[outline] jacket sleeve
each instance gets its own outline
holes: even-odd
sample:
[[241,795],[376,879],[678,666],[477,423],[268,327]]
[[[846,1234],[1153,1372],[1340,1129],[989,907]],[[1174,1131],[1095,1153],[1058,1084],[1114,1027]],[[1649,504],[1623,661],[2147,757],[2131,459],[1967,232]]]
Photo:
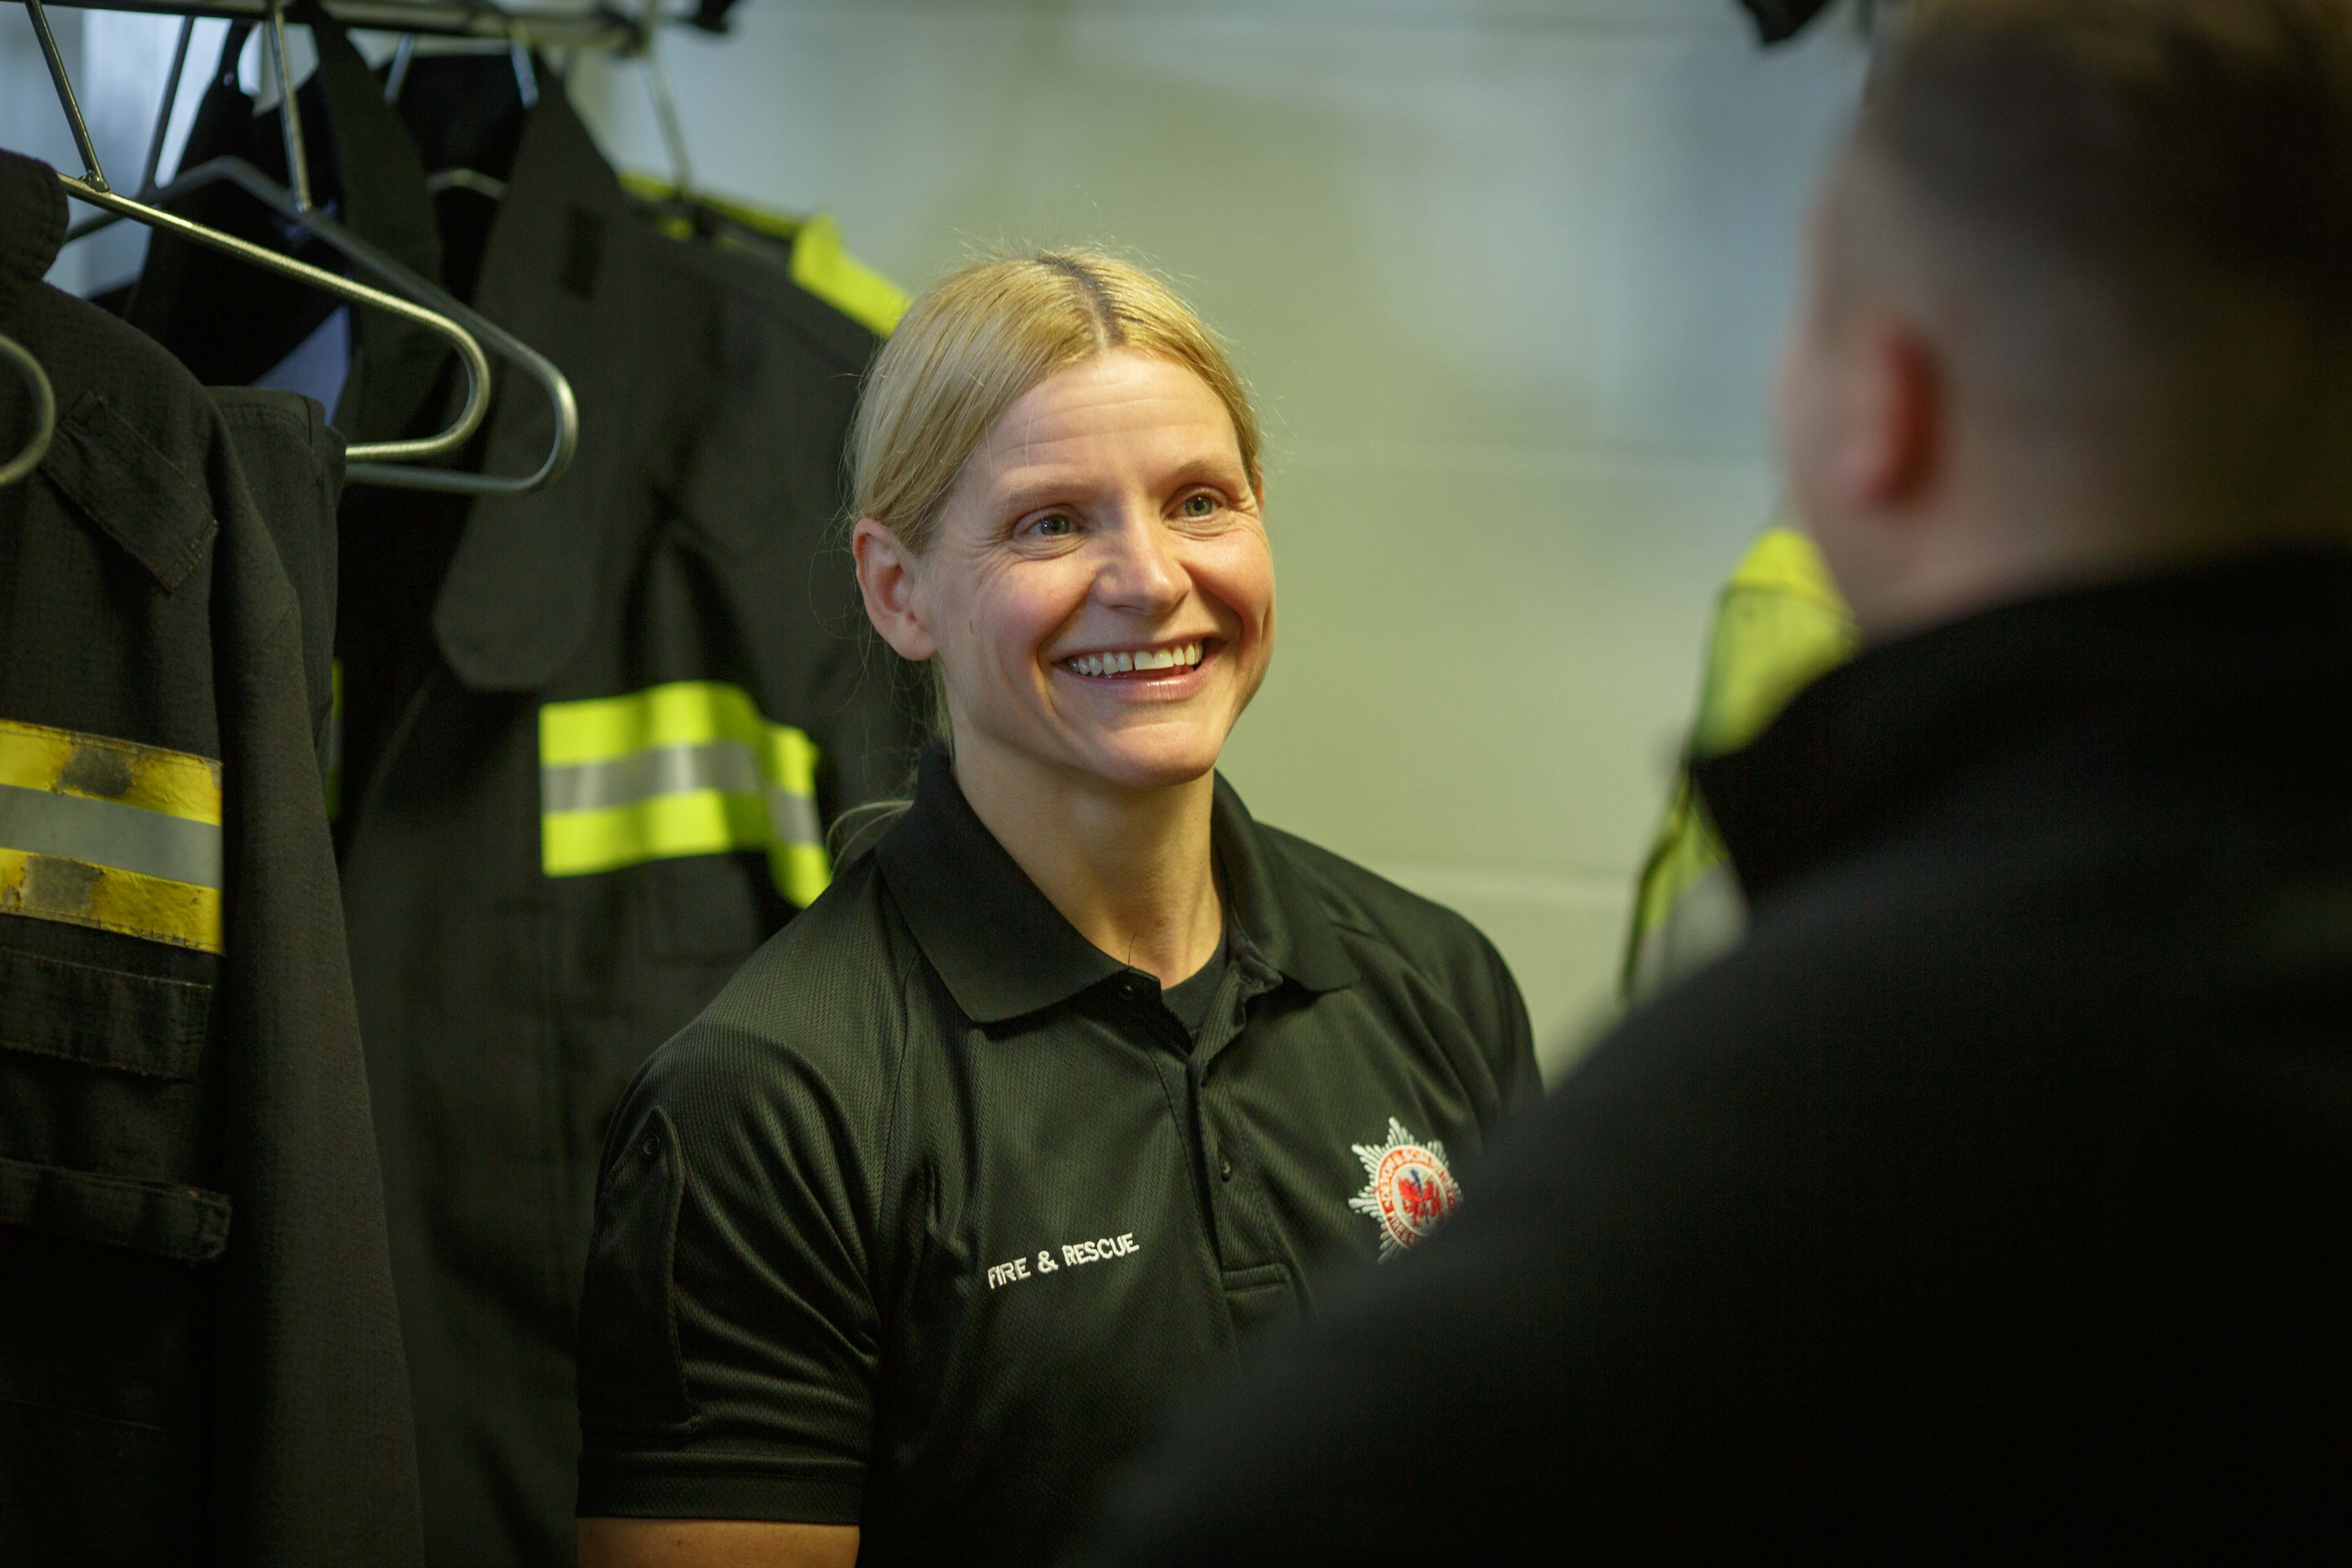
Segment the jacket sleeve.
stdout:
[[[578,1509],[582,1516],[709,1518],[841,1524],[858,1521],[873,1420],[881,1326],[870,1282],[874,1232],[867,1171],[877,1117],[856,1084],[845,1090],[807,1056],[767,1028],[746,1027],[728,997],[652,1059],[614,1119],[605,1152],[580,1321],[579,1385],[584,1433]],[[756,987],[757,964],[735,988]]]
[[[222,1036],[226,1049],[221,1146],[225,1180],[238,1206],[217,1294],[214,1477],[235,1562],[415,1563],[420,1550],[415,1449],[406,1372],[390,1272],[385,1212],[305,665],[305,616],[293,582],[254,500],[285,509],[282,529],[331,531],[341,441],[306,411],[270,442],[248,445],[256,472],[248,476],[226,425],[207,409],[217,433],[213,490],[222,524],[215,584],[216,693],[227,771],[226,836],[231,887]],[[310,639],[322,655],[331,635]]]

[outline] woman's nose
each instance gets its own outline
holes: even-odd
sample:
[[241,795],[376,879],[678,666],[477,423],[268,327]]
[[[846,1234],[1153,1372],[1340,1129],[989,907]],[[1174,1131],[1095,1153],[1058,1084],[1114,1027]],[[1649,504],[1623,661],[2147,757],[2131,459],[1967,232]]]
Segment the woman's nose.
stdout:
[[1103,540],[1107,553],[1096,580],[1096,596],[1108,607],[1134,613],[1160,616],[1174,608],[1191,590],[1190,575],[1173,552],[1171,537],[1157,518],[1145,518],[1121,525]]

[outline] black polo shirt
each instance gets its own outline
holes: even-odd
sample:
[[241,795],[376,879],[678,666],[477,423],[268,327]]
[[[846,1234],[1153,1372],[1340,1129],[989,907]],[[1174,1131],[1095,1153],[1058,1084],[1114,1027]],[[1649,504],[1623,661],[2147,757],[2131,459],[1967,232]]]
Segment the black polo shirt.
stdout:
[[1463,919],[1252,817],[1220,778],[1212,832],[1227,908],[1224,969],[1197,1039],[1164,1005],[1157,981],[1094,948],[1062,917],[979,821],[937,750],[926,756],[913,808],[637,1075],[608,1141],[580,1325],[581,1514],[860,1523],[863,1563],[1038,1561],[1086,1520],[1103,1479],[1255,1328],[1312,1308],[1328,1274],[1400,1252],[1444,1217],[1499,1120],[1538,1089],[1528,1022],[1517,987],[1493,947]]

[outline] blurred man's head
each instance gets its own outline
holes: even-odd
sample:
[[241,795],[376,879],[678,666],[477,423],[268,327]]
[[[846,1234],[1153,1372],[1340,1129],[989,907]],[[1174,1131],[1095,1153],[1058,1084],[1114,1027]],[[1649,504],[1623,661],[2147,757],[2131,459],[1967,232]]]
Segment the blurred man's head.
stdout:
[[1801,508],[1867,631],[1883,636],[2042,589],[2268,543],[2352,540],[2352,0],[1916,0],[1827,183],[1813,227],[1806,300],[1783,357],[1779,396],[1784,445]]

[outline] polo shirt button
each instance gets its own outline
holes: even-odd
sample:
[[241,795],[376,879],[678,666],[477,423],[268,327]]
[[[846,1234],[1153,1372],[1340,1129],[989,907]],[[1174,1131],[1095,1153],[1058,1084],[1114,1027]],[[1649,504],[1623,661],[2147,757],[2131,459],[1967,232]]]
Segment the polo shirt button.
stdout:
[[1221,1180],[1230,1181],[1233,1174],[1233,1166],[1229,1156],[1220,1155],[1219,1173]]

